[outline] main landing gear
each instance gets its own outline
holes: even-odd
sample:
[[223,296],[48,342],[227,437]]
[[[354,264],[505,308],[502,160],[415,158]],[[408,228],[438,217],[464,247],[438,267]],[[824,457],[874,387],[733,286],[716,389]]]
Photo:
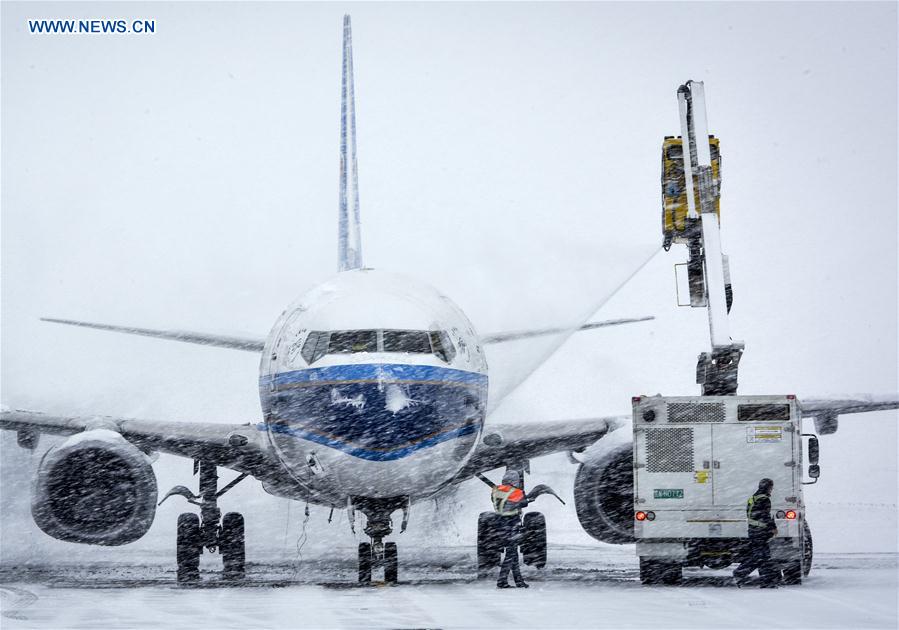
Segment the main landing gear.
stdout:
[[398,581],[398,555],[396,542],[382,542],[384,538],[392,533],[392,522],[390,515],[397,509],[403,509],[403,517],[401,532],[405,531],[408,520],[408,500],[404,498],[374,499],[366,498],[355,498],[352,503],[352,508],[361,510],[366,516],[366,525],[363,532],[371,538],[371,543],[360,543],[358,547],[358,582],[366,585],[371,583],[373,570],[383,568],[385,584],[396,585]]
[[[477,553],[479,579],[495,576],[495,569],[500,565],[506,545],[505,528],[500,521],[503,517],[493,512],[483,512],[479,515],[478,524]],[[525,514],[521,525],[519,546],[524,564],[541,569],[545,567],[547,559],[547,546],[546,523],[544,515],[538,512],[530,512]]]
[[218,498],[249,475],[245,472],[218,491],[217,467],[210,462],[198,461],[195,465],[195,474],[199,468],[200,495],[195,495],[185,486],[176,486],[165,495],[159,504],[174,495],[183,496],[191,503],[200,507],[200,515],[193,513],[183,513],[179,515],[177,525],[177,583],[190,583],[200,581],[199,560],[204,548],[211,553],[220,551],[223,561],[223,579],[230,581],[242,580],[245,576],[245,540],[243,515],[235,512],[226,513],[223,518],[217,504]]
[[[478,521],[477,546],[477,573],[478,579],[488,578],[501,563],[503,554],[509,542],[508,518],[493,512],[481,512]],[[547,544],[546,521],[544,515],[539,512],[527,512],[518,527],[518,544],[524,564],[541,569],[545,567],[547,560]],[[526,496],[528,505],[538,497],[545,494],[553,495],[564,505],[564,501],[549,487],[539,483]],[[529,465],[526,461],[507,466],[507,473],[516,472],[523,493],[525,472],[529,472]],[[495,491],[498,487],[482,474],[476,474],[478,478]]]

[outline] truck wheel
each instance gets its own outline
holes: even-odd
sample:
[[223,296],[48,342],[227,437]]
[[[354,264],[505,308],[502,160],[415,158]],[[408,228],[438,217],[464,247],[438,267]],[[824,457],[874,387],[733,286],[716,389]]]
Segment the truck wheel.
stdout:
[[360,543],[358,546],[358,580],[360,584],[368,584],[371,582],[372,566],[372,562],[371,547],[370,543]]
[[492,512],[482,512],[478,519],[477,551],[478,563],[478,578],[482,579],[488,577],[491,571],[499,565],[502,547],[496,520],[498,516]]
[[783,578],[784,584],[791,585],[798,585],[802,583],[802,578],[808,576],[810,571],[813,557],[812,537],[807,521],[803,521],[799,554],[796,558],[791,560],[784,564],[783,569]]
[[178,516],[177,527],[176,554],[177,564],[177,583],[186,583],[199,581],[199,561],[202,550],[199,516],[193,513],[183,513]]
[[797,558],[797,559],[789,561],[783,565],[783,583],[786,585],[799,585],[802,581],[802,562],[801,558]]
[[397,544],[394,542],[386,542],[384,548],[385,576],[385,582],[390,585],[396,585],[398,581],[398,559]]
[[640,557],[640,575],[641,583],[648,585],[659,584],[674,585],[679,583],[682,578],[682,567],[679,563],[667,562],[653,559],[646,557]]
[[812,535],[808,522],[804,520],[803,525],[802,550],[802,575],[807,577],[809,574],[811,569],[813,557],[813,542]]
[[640,556],[639,559],[639,570],[641,583],[645,585],[649,585],[657,583],[657,579],[658,577],[656,573],[655,563],[649,558]]
[[244,517],[238,513],[226,513],[223,518],[220,536],[219,545],[223,559],[223,579],[228,580],[242,580],[245,576],[245,536]]
[[666,585],[676,585],[680,583],[682,579],[682,567],[679,563],[659,562],[658,565],[660,570],[661,582]]
[[544,514],[537,512],[533,512],[525,515],[523,520],[521,548],[524,564],[541,569],[545,567],[547,559],[547,545],[546,524]]

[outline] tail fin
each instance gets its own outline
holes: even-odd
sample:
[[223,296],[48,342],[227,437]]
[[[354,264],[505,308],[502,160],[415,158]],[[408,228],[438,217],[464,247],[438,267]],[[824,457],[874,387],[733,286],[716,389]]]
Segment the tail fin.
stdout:
[[362,258],[358,181],[356,153],[356,136],[351,24],[349,14],[344,16],[341,105],[339,210],[339,252],[338,271],[362,268]]

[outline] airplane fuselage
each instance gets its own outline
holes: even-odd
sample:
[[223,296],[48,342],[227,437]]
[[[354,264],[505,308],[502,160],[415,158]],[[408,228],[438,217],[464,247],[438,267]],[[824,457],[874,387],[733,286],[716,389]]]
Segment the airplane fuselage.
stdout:
[[352,497],[380,498],[407,497],[414,500],[434,493],[453,478],[471,455],[483,426],[487,399],[487,362],[470,321],[454,303],[432,288],[406,277],[367,269],[343,272],[303,296],[282,314],[267,339],[260,367],[259,392],[265,421],[258,426],[291,479],[312,501],[343,506]]

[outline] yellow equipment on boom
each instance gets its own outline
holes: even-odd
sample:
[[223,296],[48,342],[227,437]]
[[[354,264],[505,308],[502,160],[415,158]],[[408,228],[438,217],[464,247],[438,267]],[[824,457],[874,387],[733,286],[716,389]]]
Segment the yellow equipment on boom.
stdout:
[[[688,206],[683,155],[683,142],[681,136],[666,136],[663,141],[662,150],[662,170],[661,175],[663,247],[667,251],[673,243],[689,244],[691,227],[688,217]],[[715,212],[720,218],[721,161],[719,140],[710,134],[709,139],[713,183],[716,194],[714,198]],[[694,192],[695,207],[700,208],[699,186],[696,173],[694,171],[692,188]]]

